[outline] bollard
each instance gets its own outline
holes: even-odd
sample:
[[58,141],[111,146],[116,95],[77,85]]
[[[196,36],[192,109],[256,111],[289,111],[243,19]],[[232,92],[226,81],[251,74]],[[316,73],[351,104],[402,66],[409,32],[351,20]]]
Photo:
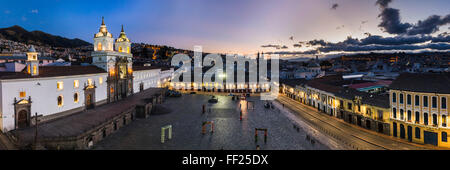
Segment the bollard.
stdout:
[[202,113],[205,113],[205,105],[202,105]]

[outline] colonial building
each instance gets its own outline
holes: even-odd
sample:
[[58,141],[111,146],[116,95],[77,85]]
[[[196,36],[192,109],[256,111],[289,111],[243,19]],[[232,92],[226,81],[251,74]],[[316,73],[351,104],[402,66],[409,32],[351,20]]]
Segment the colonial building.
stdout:
[[96,107],[98,105],[109,103],[117,101],[144,90],[153,87],[162,87],[170,80],[173,73],[173,69],[164,69],[153,67],[147,67],[139,68],[134,74],[132,59],[132,55],[130,52],[130,41],[122,28],[119,38],[115,40],[112,35],[107,29],[103,19],[99,32],[94,35],[94,51],[92,52],[93,62],[91,66],[43,66],[39,65],[39,60],[38,53],[32,46],[27,54],[26,67],[19,71],[0,72],[0,128],[3,133],[12,130],[31,126],[34,122],[35,115],[38,115],[38,120],[42,122]]
[[327,76],[320,78],[307,81],[305,79],[287,80],[281,82],[281,92],[285,94],[289,97],[298,101],[304,104],[309,105],[326,114],[342,119],[347,122],[353,124],[388,135],[390,134],[389,126],[390,127],[388,95],[366,93],[347,87],[350,82],[359,82],[355,80],[349,81],[344,79],[340,75],[336,75],[332,76]]
[[390,97],[391,113],[390,117],[392,121],[391,132],[393,136],[413,142],[429,144],[445,147],[450,147],[447,136],[450,131],[448,124],[448,117],[449,109],[448,109],[450,94],[450,73],[438,73],[440,74],[426,73],[419,74],[417,73],[406,73],[400,75],[390,86]]

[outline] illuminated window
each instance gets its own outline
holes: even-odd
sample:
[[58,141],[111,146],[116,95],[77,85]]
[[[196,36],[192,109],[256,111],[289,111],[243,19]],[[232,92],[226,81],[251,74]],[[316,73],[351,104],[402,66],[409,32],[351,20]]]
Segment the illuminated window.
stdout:
[[127,53],[130,53],[130,47],[127,47]]
[[27,67],[27,71],[29,75],[31,73],[31,69],[29,64]]
[[74,102],[77,103],[78,103],[79,99],[79,97],[78,93],[75,93],[74,96]]
[[57,88],[58,90],[62,90],[63,88],[63,82],[57,82]]
[[119,52],[122,52],[122,48],[123,47],[119,46]]
[[102,84],[103,82],[103,77],[99,77],[99,84]]
[[100,43],[98,43],[97,48],[97,50],[102,50],[102,44]]
[[78,88],[79,86],[79,80],[74,80],[74,88]]
[[19,93],[20,98],[22,98],[26,97],[26,92],[23,91]]
[[58,107],[61,107],[63,104],[63,96],[61,95],[57,97],[57,103]]
[[35,64],[33,67],[33,74],[37,74],[37,68]]
[[92,84],[92,79],[88,79],[88,86],[91,86]]

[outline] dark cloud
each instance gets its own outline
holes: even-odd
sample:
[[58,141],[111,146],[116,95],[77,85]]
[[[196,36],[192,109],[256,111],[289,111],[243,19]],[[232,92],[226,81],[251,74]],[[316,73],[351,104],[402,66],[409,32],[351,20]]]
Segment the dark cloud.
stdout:
[[382,20],[378,27],[381,27],[383,31],[387,32],[391,34],[402,34],[407,32],[407,29],[411,27],[412,26],[408,23],[401,23],[400,18],[399,10],[398,9],[390,8],[384,8],[379,16],[381,19]]
[[424,34],[430,34],[439,31],[439,27],[450,23],[450,14],[446,15],[448,16],[443,17],[436,15],[429,16],[428,18],[422,21],[421,20],[415,25],[410,29],[408,30],[407,34],[411,35]]
[[376,3],[376,5],[378,5],[382,8],[387,8],[390,2],[391,4],[392,0],[377,0]]
[[282,47],[279,45],[270,44],[266,45],[263,45],[260,47],[265,48],[274,48],[279,49]]
[[336,10],[339,6],[339,4],[335,3],[334,3],[331,8],[332,10]]
[[371,35],[368,33],[366,34],[368,37],[360,39],[349,37],[343,41],[335,43],[329,42],[322,40],[312,40],[304,42],[298,44],[306,44],[304,45],[315,47],[315,49],[307,52],[304,54],[310,54],[315,51],[326,52],[357,52],[366,51],[389,50],[419,50],[423,49],[444,50],[450,50],[450,33],[444,32],[437,36],[419,35],[411,36],[405,35],[401,35],[393,37],[384,37],[377,35]]
[[439,27],[450,23],[450,14],[443,17],[437,15],[433,15],[424,20],[419,20],[416,24],[404,23],[401,22],[399,9],[392,8],[388,7],[392,0],[377,0],[376,3],[380,8],[382,12],[377,16],[381,18],[381,22],[378,26],[384,31],[391,34],[409,34],[407,35],[430,34],[439,31]]
[[297,48],[301,48],[302,46],[302,44],[294,44],[293,47]]

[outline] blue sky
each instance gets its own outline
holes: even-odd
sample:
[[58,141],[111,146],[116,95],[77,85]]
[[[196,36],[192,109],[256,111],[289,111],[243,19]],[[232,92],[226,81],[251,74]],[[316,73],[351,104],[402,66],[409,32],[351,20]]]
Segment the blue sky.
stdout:
[[[313,39],[323,39],[327,41],[336,42],[344,40],[348,36],[362,38],[366,32],[377,35],[388,36],[394,36],[380,30],[378,26],[380,9],[375,5],[375,0],[111,0],[107,1],[97,0],[42,0],[38,1],[8,0],[1,0],[0,13],[0,27],[8,27],[14,25],[19,25],[30,31],[35,30],[41,30],[45,32],[70,38],[80,38],[92,43],[93,34],[97,32],[103,15],[109,31],[116,37],[120,34],[120,24],[124,24],[125,30],[132,41],[173,46],[179,48],[192,49],[194,45],[202,45],[205,51],[212,52],[233,52],[246,53],[271,50],[260,48],[264,44],[284,44],[291,45],[298,41],[307,41]],[[450,13],[450,0],[395,0],[389,5],[400,10],[402,21],[413,23],[424,19],[433,14],[445,16]],[[441,27],[437,34],[448,30],[449,25]],[[330,9],[335,2],[340,6],[335,10]],[[289,40],[289,36],[294,36],[294,41]],[[365,24],[360,23],[367,20]]]

